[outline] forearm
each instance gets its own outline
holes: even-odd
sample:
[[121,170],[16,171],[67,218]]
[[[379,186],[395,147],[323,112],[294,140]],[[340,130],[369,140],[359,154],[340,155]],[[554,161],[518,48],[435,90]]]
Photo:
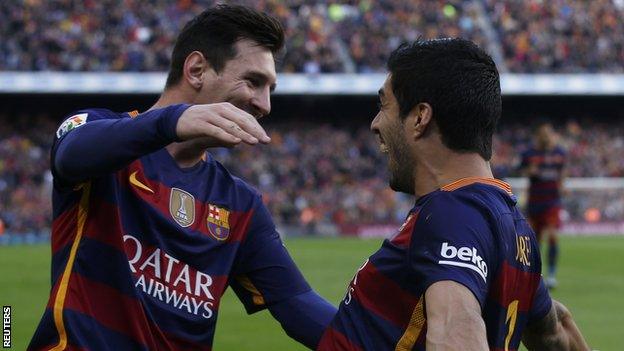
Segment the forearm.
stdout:
[[479,314],[471,315],[467,312],[464,317],[457,316],[452,319],[443,320],[437,317],[435,321],[428,320],[426,340],[426,349],[436,351],[469,350],[478,351],[484,351],[488,350],[487,342],[485,336],[485,323]]
[[315,349],[323,333],[337,312],[337,309],[313,291],[309,291],[268,307],[275,320],[278,320],[287,334],[294,339],[311,349]]
[[433,284],[426,290],[425,297],[427,320],[426,349],[435,351],[452,350],[483,351],[488,350],[487,337],[485,323],[481,315],[480,305],[468,288],[454,281],[441,281]]
[[528,350],[563,351],[581,351],[590,350],[580,331],[567,308],[557,301],[553,300],[553,306],[550,313],[544,319],[535,326],[529,326],[523,336],[523,342]]
[[95,177],[118,170],[139,157],[157,150],[176,140],[175,132],[177,120],[187,106],[183,105],[177,105],[147,112],[134,119],[127,118],[119,119],[104,119],[90,122],[69,133],[59,143],[54,154],[53,165],[56,172],[64,180],[71,182],[76,182]]

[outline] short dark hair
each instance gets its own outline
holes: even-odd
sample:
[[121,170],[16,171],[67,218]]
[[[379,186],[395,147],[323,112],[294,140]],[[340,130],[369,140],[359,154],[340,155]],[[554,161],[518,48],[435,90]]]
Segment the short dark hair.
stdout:
[[433,119],[440,132],[443,144],[452,150],[466,152],[476,152],[486,160],[490,160],[492,155],[492,137],[501,114],[502,107],[499,74],[492,58],[476,45],[465,39],[456,38],[450,39],[419,40],[411,43],[404,43],[392,53],[388,61],[388,69],[391,75],[392,90],[398,102],[401,117],[405,118],[418,103],[429,103],[433,110]]
[[166,84],[166,88],[177,84],[183,76],[183,66],[188,55],[194,51],[201,52],[216,72],[220,72],[228,61],[237,55],[234,44],[241,39],[248,39],[269,50],[275,55],[284,47],[284,29],[278,20],[264,13],[251,8],[239,5],[230,5],[222,4],[206,10],[188,22],[177,37],[172,54],[171,64]]

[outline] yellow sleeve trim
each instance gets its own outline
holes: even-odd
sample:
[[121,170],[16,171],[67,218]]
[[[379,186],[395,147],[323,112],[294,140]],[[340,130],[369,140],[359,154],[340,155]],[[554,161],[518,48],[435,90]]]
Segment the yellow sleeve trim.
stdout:
[[395,348],[395,351],[407,351],[412,349],[421,333],[426,321],[424,314],[424,303],[423,305],[424,296],[421,295],[417,304],[414,309],[408,325],[404,333]]
[[241,285],[244,288],[249,291],[252,295],[252,300],[255,305],[264,305],[265,303],[264,299],[262,295],[259,291],[253,284],[248,277],[244,276],[239,276],[235,278]]

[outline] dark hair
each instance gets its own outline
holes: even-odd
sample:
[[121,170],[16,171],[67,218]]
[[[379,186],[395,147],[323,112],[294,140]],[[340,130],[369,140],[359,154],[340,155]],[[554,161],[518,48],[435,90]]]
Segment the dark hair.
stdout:
[[476,152],[488,161],[492,157],[492,137],[501,114],[502,105],[498,71],[492,58],[476,45],[467,40],[457,38],[453,39],[419,40],[412,43],[404,43],[391,54],[388,63],[388,68],[391,74],[392,89],[399,105],[401,118],[405,118],[418,103],[429,103],[433,110],[433,119],[440,132],[443,144],[454,151]]
[[222,4],[206,10],[188,22],[178,36],[173,50],[170,68],[166,83],[166,88],[177,84],[183,76],[183,66],[188,55],[194,51],[201,52],[215,71],[219,72],[224,68],[225,64],[237,54],[234,44],[241,39],[249,39],[261,46],[270,50],[274,55],[280,51],[284,45],[284,29],[278,20],[264,13],[245,6]]

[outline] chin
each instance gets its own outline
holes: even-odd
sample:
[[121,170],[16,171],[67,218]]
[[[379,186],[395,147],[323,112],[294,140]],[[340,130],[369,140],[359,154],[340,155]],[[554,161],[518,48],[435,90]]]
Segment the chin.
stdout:
[[410,182],[395,178],[395,177],[391,176],[390,178],[389,185],[391,189],[397,192],[400,192],[412,195],[414,195],[414,190],[413,186]]

